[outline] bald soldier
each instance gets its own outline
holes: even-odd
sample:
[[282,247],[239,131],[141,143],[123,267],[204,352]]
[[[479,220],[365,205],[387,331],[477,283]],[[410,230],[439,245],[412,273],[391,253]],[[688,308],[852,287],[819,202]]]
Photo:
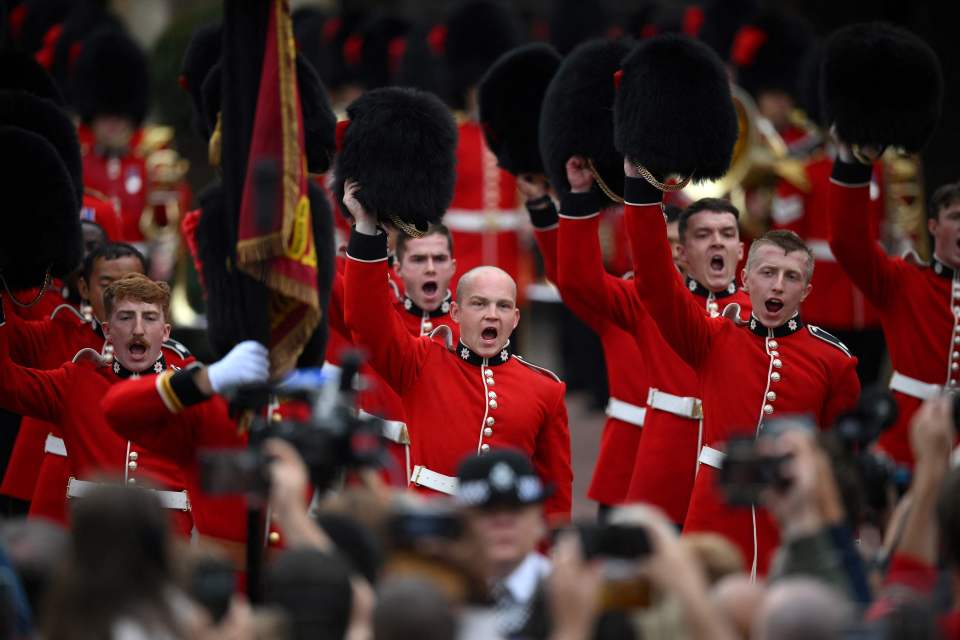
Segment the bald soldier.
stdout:
[[378,225],[375,212],[367,212],[354,196],[360,185],[347,181],[343,203],[356,221],[348,246],[345,279],[345,316],[356,341],[368,350],[371,365],[403,400],[411,444],[411,484],[422,490],[452,495],[456,492],[456,466],[467,454],[483,454],[495,448],[515,448],[529,456],[540,478],[555,490],[545,504],[546,515],[555,522],[570,518],[572,477],[568,423],[564,399],[565,386],[553,373],[530,364],[511,352],[510,336],[519,321],[515,281],[504,271],[494,267],[477,267],[460,278],[450,315],[460,329],[460,341],[443,343],[424,337],[411,336],[392,309],[388,291],[382,285],[387,273],[387,235]]

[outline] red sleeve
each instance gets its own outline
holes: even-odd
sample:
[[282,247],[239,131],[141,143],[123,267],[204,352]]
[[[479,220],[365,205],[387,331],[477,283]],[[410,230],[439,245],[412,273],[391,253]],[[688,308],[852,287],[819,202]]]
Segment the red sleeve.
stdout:
[[572,505],[572,490],[573,474],[571,464],[570,437],[566,407],[564,401],[565,385],[561,385],[557,400],[546,422],[539,431],[532,461],[539,476],[554,488],[554,494],[545,502],[545,509],[549,522],[554,523],[569,522]]
[[9,343],[9,356],[12,361],[23,366],[32,367],[39,367],[45,355],[53,345],[51,344],[57,331],[52,319],[36,320],[25,320],[12,313],[8,319]]
[[853,282],[870,302],[881,309],[897,299],[896,292],[898,270],[895,261],[885,254],[877,241],[876,229],[871,221],[869,188],[872,171],[872,166],[844,163],[838,160],[834,164],[833,173],[830,180],[828,203],[830,226],[830,247],[838,262]]
[[558,236],[558,284],[564,304],[582,321],[598,333],[609,321],[629,332],[636,332],[642,308],[631,300],[636,294],[632,291],[633,285],[627,281],[613,276],[605,271],[598,235],[600,216],[595,214],[585,217],[565,215],[561,218]]
[[40,370],[23,367],[10,360],[9,347],[11,322],[4,320],[2,305],[3,301],[0,296],[0,407],[17,414],[56,423],[60,422],[60,417],[64,403],[63,390],[68,388],[69,376],[69,365],[54,370]]
[[652,316],[665,340],[680,357],[695,368],[709,351],[716,324],[711,322],[682,284],[672,259],[671,249],[667,240],[666,227],[661,205],[662,194],[641,178],[627,177],[625,181],[625,218],[634,258],[634,282],[640,298],[648,313]]
[[[936,568],[917,558],[903,552],[896,552],[893,556],[884,581],[884,589],[891,587],[906,587],[922,595],[929,595],[933,593],[938,580]],[[895,594],[889,593],[882,593],[879,598],[875,600],[865,615],[865,620],[874,621],[887,617],[897,605]]]
[[544,264],[545,275],[548,280],[556,284],[558,280],[557,249],[557,243],[558,231],[556,226],[547,229],[534,228],[534,237],[543,260]]
[[328,325],[341,335],[346,337],[350,336],[350,332],[345,321],[344,296],[344,259],[338,256],[336,260],[336,270],[331,288],[330,301],[328,307]]
[[431,342],[430,338],[418,338],[411,335],[392,306],[386,282],[387,274],[387,241],[385,233],[373,236],[358,233],[354,229],[350,239],[344,280],[345,320],[352,333],[355,343],[366,349],[370,364],[399,395],[413,384],[418,377]]
[[860,395],[861,387],[856,369],[857,365],[857,358],[852,356],[845,359],[831,381],[829,395],[825,404],[821,418],[820,425],[833,425],[841,413],[850,410],[857,402]]

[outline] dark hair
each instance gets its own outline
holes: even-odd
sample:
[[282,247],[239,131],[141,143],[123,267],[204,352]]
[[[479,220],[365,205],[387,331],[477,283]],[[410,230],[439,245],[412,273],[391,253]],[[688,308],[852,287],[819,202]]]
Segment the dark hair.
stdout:
[[690,218],[700,212],[707,211],[732,214],[736,220],[739,220],[739,210],[730,201],[719,198],[701,198],[691,204],[679,214],[678,232],[680,241],[683,242]]
[[150,630],[178,636],[177,622],[170,605],[167,591],[172,581],[169,547],[168,517],[156,496],[146,490],[106,485],[71,503],[71,537],[67,561],[51,593],[46,613],[46,628],[43,637],[59,640],[83,640],[110,637],[113,624],[119,619],[129,618]]
[[[453,242],[451,233],[447,227],[439,223],[430,225],[427,231],[422,237],[427,237],[433,235],[440,235],[446,238],[450,255],[453,256]],[[395,251],[397,260],[401,262],[406,252],[406,245],[413,238],[404,233],[399,233],[397,237]]]
[[960,182],[954,182],[945,184],[936,189],[931,198],[927,214],[928,219],[938,219],[940,211],[948,207],[956,202],[960,202]]
[[110,260],[114,260],[126,257],[134,257],[139,261],[143,269],[143,273],[147,273],[148,267],[146,259],[142,253],[132,245],[125,243],[115,243],[109,242],[100,245],[92,251],[84,258],[82,277],[88,284],[97,260],[99,259]]
[[351,574],[348,564],[337,555],[325,553],[314,549],[294,549],[283,552],[268,570],[265,591],[266,602],[280,606],[290,618],[291,640],[318,640],[343,638],[348,627],[353,603],[353,594],[350,580]]
[[379,589],[378,598],[373,617],[373,636],[379,640],[401,640],[415,637],[424,640],[453,640],[457,634],[457,621],[450,604],[440,589],[433,583],[422,577],[400,577],[387,580]]
[[663,210],[667,224],[678,222],[684,210],[680,207],[675,205],[664,205]]

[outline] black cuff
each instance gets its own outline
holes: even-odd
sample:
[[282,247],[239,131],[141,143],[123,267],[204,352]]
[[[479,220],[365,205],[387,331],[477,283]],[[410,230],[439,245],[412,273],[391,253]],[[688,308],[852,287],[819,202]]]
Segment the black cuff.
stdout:
[[[558,215],[556,207],[549,195],[544,197],[529,201],[525,204],[532,224],[536,229],[545,229],[555,226],[558,222]],[[547,205],[537,208],[531,208],[535,204],[543,204]]]
[[581,218],[588,217],[599,212],[609,204],[605,201],[605,197],[598,191],[593,188],[590,192],[584,193],[579,193],[567,192],[562,194],[561,201],[561,212],[564,217],[577,218]]
[[644,205],[663,202],[663,193],[642,177],[625,176],[625,185],[624,195],[626,204]]
[[837,159],[834,163],[831,178],[835,181],[842,184],[850,186],[857,186],[870,183],[872,176],[873,167],[858,162],[848,163]]
[[181,404],[185,407],[202,402],[208,399],[208,396],[201,391],[196,384],[195,373],[201,366],[198,362],[192,364],[178,371],[171,376],[169,382],[172,390]]
[[377,235],[369,235],[358,232],[354,227],[351,232],[347,248],[347,253],[349,257],[359,260],[366,261],[375,261],[387,259],[387,236],[385,233],[378,231]]

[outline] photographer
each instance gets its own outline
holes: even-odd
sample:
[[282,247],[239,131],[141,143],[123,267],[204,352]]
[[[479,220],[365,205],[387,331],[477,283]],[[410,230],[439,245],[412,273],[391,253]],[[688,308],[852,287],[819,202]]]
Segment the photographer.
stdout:
[[158,376],[127,380],[111,388],[100,403],[109,426],[123,437],[173,461],[186,471],[196,525],[201,536],[226,551],[241,567],[244,556],[242,543],[246,541],[245,508],[242,497],[211,498],[201,493],[197,460],[197,451],[206,448],[240,448],[246,445],[245,437],[239,433],[236,420],[230,416],[226,400],[220,395],[230,388],[267,380],[269,368],[267,349],[256,341],[246,341],[237,345],[221,360],[208,366],[194,365],[177,371],[169,370]]

